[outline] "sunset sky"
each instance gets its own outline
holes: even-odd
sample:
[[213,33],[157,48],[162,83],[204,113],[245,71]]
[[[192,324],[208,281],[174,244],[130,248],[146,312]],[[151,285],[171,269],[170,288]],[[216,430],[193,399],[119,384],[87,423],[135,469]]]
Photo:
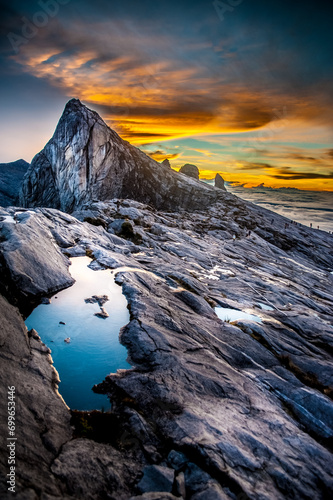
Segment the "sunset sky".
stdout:
[[29,162],[51,137],[67,100],[75,96],[100,113],[104,120],[124,138],[139,147],[159,161],[169,157],[172,167],[178,168],[185,163],[194,163],[200,168],[202,178],[212,178],[219,171],[227,181],[252,186],[263,183],[267,186],[333,191],[333,52],[332,7],[328,2],[269,0],[190,1],[186,0],[96,0],[0,1],[1,14],[0,65],[1,69],[0,90],[1,127],[0,162],[13,161],[22,157]]

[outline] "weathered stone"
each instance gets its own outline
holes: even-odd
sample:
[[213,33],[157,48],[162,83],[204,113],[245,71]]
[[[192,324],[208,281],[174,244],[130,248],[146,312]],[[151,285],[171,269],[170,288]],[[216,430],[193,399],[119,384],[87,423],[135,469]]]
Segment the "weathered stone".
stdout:
[[117,497],[120,500],[128,500],[131,491],[130,484],[134,481],[131,475],[134,471],[131,460],[126,464],[123,460],[120,452],[107,444],[97,443],[91,440],[81,438],[70,441],[64,445],[60,455],[55,459],[51,467],[52,472],[56,478],[63,483],[74,498],[84,498],[88,500],[93,500],[104,497],[106,492],[113,498]]
[[179,471],[183,469],[185,465],[189,462],[189,460],[183,453],[175,451],[176,450],[171,450],[168,456],[168,462],[170,466],[178,472]]
[[[90,439],[69,441],[59,452],[50,481],[55,481],[54,496],[61,496],[59,489],[74,498],[97,498],[105,491],[125,500],[138,493],[136,488],[145,465],[169,466],[176,472],[172,492],[180,491],[183,472],[188,497],[211,498],[280,500],[284,498],[326,498],[332,488],[332,455],[329,449],[333,433],[332,305],[333,264],[331,235],[296,226],[285,232],[285,218],[274,215],[275,224],[272,228],[270,212],[224,193],[224,200],[202,211],[165,213],[129,200],[113,200],[106,203],[91,203],[77,213],[82,221],[86,215],[101,218],[110,224],[122,208],[139,210],[141,221],[150,220],[149,225],[142,224],[143,245],[135,245],[104,230],[52,209],[32,210],[26,216],[26,229],[37,214],[39,227],[57,231],[65,241],[75,241],[75,247],[87,250],[95,259],[93,267],[123,267],[116,277],[128,301],[131,320],[120,332],[121,341],[126,346],[133,369],[108,375],[94,390],[109,394],[112,401],[114,444],[96,443]],[[31,342],[34,356],[31,361],[28,354],[20,364],[21,381],[31,370],[36,377],[30,398],[40,404],[37,392],[42,384],[51,388],[53,383],[44,360],[49,357],[45,346]],[[239,319],[233,324],[220,320],[213,310],[216,305],[254,314],[258,320]],[[46,488],[45,475],[40,487],[34,476],[20,482],[30,495]],[[8,243],[16,235],[17,249],[24,255],[19,243],[25,241],[25,235],[8,229],[9,224],[2,224]],[[55,426],[50,438],[46,436],[42,443],[52,454],[57,447]],[[15,342],[9,345],[13,351],[5,352],[6,363],[12,363],[15,351],[24,348]],[[143,498],[173,498],[163,491],[143,494]],[[33,276],[38,291],[38,273],[26,266],[26,280]],[[40,275],[44,276],[48,260],[40,261]],[[19,465],[25,478],[29,477],[29,469]],[[124,248],[132,248],[136,253],[124,253]],[[155,224],[164,230],[151,232]],[[41,423],[45,416],[37,409]],[[27,430],[23,442],[31,438]],[[233,243],[231,237],[237,233],[237,240]],[[13,282],[8,275],[8,289]],[[82,478],[85,468],[89,474]],[[97,482],[93,480],[95,467]]]
[[52,234],[45,223],[40,223],[43,219],[39,213],[29,213],[27,218],[22,222],[15,224],[9,224],[0,228],[0,267],[1,271],[0,288],[16,303],[22,302],[29,309],[29,300],[36,298],[40,299],[44,296],[72,285],[74,281],[68,270],[69,262],[58,247],[53,242]]
[[170,493],[162,492],[148,492],[150,493],[145,493],[142,495],[137,496],[133,496],[128,500],[179,500],[179,497],[177,497]]
[[[194,494],[191,498],[191,500],[226,500],[230,499],[230,496],[223,492],[222,487],[221,489],[217,483],[212,483],[214,484],[209,484],[207,488],[204,490],[200,492]],[[246,500],[247,496],[248,495],[242,494],[240,494],[237,498],[240,500]]]
[[168,168],[171,168],[171,165],[169,159],[165,158],[167,159],[164,159],[161,163],[162,165]]
[[[61,497],[61,487],[54,477],[50,473],[49,468],[64,443],[71,439],[72,435],[70,424],[70,413],[57,392],[58,376],[52,365],[48,350],[41,342],[36,332],[32,331],[29,338],[26,332],[26,328],[17,310],[0,295],[0,314],[1,318],[0,341],[1,348],[0,355],[1,363],[0,378],[1,386],[5,389],[1,403],[1,415],[7,414],[7,393],[8,387],[15,386],[15,400],[16,405],[15,420],[16,454],[16,493],[21,494],[33,486],[40,491]],[[1,498],[12,498],[12,493],[7,490],[6,477],[8,470],[7,461],[8,457],[7,440],[1,446],[1,470],[0,493]],[[8,436],[7,418],[0,418],[1,436]],[[29,492],[32,496],[33,489]]]
[[109,315],[106,310],[102,307],[101,306],[100,311],[101,312],[95,313],[95,317],[96,316],[100,318],[105,319],[109,317]]
[[85,300],[86,303],[96,303],[101,307],[107,302],[110,300],[108,296],[106,295],[104,295],[98,296],[95,295],[91,297],[86,299]]
[[177,476],[175,480],[175,491],[177,495],[185,499],[186,497],[186,493],[185,476],[183,472],[180,472]]
[[193,463],[188,463],[185,472],[185,479],[186,489],[192,494],[196,492],[204,490],[209,483],[212,479],[211,476],[202,470],[196,465]]
[[143,477],[138,484],[138,488],[142,493],[151,492],[164,492],[171,493],[173,485],[174,479],[174,470],[165,467],[153,465],[151,466],[147,466],[143,471],[144,474]]
[[189,177],[199,180],[199,169],[194,165],[190,164],[186,164],[180,168],[179,172]]
[[226,191],[225,185],[224,182],[225,182],[221,175],[218,173],[217,172],[215,179],[215,187],[220,189],[224,191]]

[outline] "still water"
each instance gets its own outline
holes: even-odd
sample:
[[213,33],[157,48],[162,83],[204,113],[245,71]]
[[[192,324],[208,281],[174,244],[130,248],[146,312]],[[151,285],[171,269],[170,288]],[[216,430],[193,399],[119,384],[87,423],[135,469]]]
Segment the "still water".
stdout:
[[[119,343],[119,330],[129,322],[129,313],[126,299],[122,293],[122,288],[114,282],[114,276],[117,271],[103,270],[94,271],[87,266],[93,261],[87,257],[76,257],[71,260],[70,273],[76,281],[73,286],[56,294],[51,300],[51,304],[40,304],[25,321],[28,329],[34,328],[39,334],[42,340],[52,351],[52,358],[61,380],[59,391],[67,404],[72,409],[86,410],[99,409],[109,410],[110,404],[106,396],[93,393],[92,388],[94,384],[102,382],[107,374],[116,372],[120,368],[131,368],[126,360],[127,356],[127,349]],[[99,303],[86,303],[85,299],[95,296],[107,295],[110,300],[103,304],[103,308],[110,315],[105,320],[94,315],[100,312]],[[70,337],[69,343],[64,341]]]
[[215,312],[219,318],[223,321],[230,321],[230,322],[238,320],[245,319],[257,322],[261,322],[262,321],[260,317],[251,314],[238,310],[229,308],[217,307],[216,306],[215,311]]

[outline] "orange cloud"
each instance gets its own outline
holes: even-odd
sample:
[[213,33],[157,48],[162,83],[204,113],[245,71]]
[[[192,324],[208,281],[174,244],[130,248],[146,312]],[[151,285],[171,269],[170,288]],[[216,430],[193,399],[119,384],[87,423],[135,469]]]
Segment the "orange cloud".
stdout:
[[67,95],[78,97],[90,106],[102,112],[104,118],[126,139],[137,144],[148,143],[152,141],[194,136],[200,134],[217,134],[236,133],[259,129],[276,120],[272,107],[263,100],[259,93],[255,93],[240,85],[236,86],[220,81],[213,75],[202,73],[202,68],[195,65],[181,68],[176,61],[166,59],[156,63],[146,62],[139,57],[122,55],[104,60],[96,48],[83,48],[78,52],[60,52],[45,44],[32,49],[29,45],[23,47],[18,55],[12,57],[28,72],[39,78],[47,79],[53,85],[64,89]]
[[180,155],[180,153],[170,154],[166,153],[166,152],[161,150],[157,150],[152,152],[143,150],[146,154],[155,160],[159,162],[160,162],[166,159],[170,160],[175,159],[177,159]]
[[[169,39],[164,35],[155,36],[148,32],[132,38],[127,26],[110,22],[91,25],[88,30],[78,22],[70,31],[62,30],[64,44],[57,30],[52,33],[52,24],[38,37],[22,47],[14,59],[27,73],[46,80],[70,97],[77,97],[100,113],[110,126],[124,138],[135,144],[149,144],[169,140],[196,136],[204,147],[182,149],[178,152],[165,154],[160,146],[148,154],[159,161],[168,158],[174,160],[174,168],[180,168],[180,161],[197,164],[203,177],[214,177],[217,171],[222,172],[224,178],[254,185],[266,181],[277,187],[287,179],[290,185],[297,187],[309,186],[316,178],[316,186],[325,189],[333,183],[323,170],[330,165],[332,154],[307,154],[301,149],[281,150],[281,143],[314,142],[325,144],[327,149],[331,143],[333,122],[330,106],[324,92],[304,92],[297,87],[273,85],[269,88],[261,84],[261,78],[246,79],[232,76],[233,61],[221,71],[202,57],[200,61],[196,58],[198,50],[211,50],[211,43],[198,46],[191,44],[185,49],[192,52],[192,57],[179,57],[178,49],[173,52],[169,48],[177,46],[177,41]],[[223,145],[223,152],[214,152],[209,148],[211,144]],[[280,172],[283,167],[291,167],[296,173],[288,175]],[[318,177],[307,178],[303,175],[300,166]]]

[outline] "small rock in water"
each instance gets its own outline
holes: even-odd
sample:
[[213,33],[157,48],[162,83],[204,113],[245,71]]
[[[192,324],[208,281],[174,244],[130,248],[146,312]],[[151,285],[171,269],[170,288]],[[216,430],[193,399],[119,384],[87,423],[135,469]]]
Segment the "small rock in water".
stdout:
[[50,304],[51,302],[51,300],[49,298],[45,297],[44,296],[41,300],[41,304]]
[[65,341],[63,342],[70,343],[71,339],[69,337],[63,340]]
[[97,296],[95,295],[91,297],[86,299],[85,300],[86,303],[98,303],[98,304],[101,308],[108,300],[109,302],[109,298],[107,295]]
[[62,321],[60,321],[59,324],[62,325],[66,325],[66,323]]
[[102,307],[99,309],[101,309],[99,313],[95,313],[95,317],[96,316],[100,318],[105,319],[109,317],[109,315],[106,310]]

